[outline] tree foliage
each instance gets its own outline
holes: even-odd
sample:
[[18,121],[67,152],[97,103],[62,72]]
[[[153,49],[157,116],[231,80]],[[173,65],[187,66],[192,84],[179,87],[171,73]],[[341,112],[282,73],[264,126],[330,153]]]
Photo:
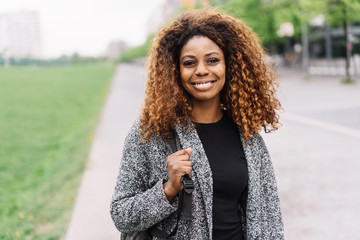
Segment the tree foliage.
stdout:
[[274,0],[229,0],[218,4],[226,11],[236,17],[244,20],[259,36],[265,46],[282,42],[284,40],[278,36],[277,32],[281,24],[287,21],[292,23],[294,26],[294,37],[295,41],[299,40],[301,35],[301,23],[308,24],[317,16],[324,15],[325,17],[325,21],[332,26],[343,26],[344,22],[350,24],[360,20],[360,0]]
[[278,35],[277,32],[280,28],[281,24],[285,22],[291,22],[294,26],[294,37],[299,38],[301,31],[301,14],[299,8],[299,2],[291,0],[230,0],[223,4],[223,9],[236,17],[241,19],[256,32],[265,46],[272,48],[272,45],[281,43],[285,40]]
[[326,18],[326,20],[330,25],[337,26],[341,25],[345,22],[346,22],[350,24],[360,20],[360,1],[358,0],[319,0],[320,4],[322,4]]
[[263,4],[261,0],[229,0],[223,7],[224,10],[228,12],[235,17],[240,18],[258,34],[262,42],[265,44],[269,42],[275,42],[280,40],[276,34],[276,24],[274,23],[275,19],[272,9]]
[[[284,39],[276,34],[283,22],[291,22],[294,26],[294,32],[293,39],[300,42],[301,34],[301,23],[309,24],[312,19],[322,14],[326,17],[326,22],[333,26],[342,26],[344,21],[350,24],[360,20],[360,0],[211,0],[212,5],[218,6],[222,8],[233,16],[241,19],[257,33],[264,46],[268,48],[272,53],[277,52],[274,49],[275,45],[283,44]],[[129,49],[120,56],[119,61],[132,61],[133,59],[146,57],[151,46],[155,34],[151,34],[143,45]]]
[[134,60],[139,58],[143,58],[147,56],[151,47],[155,34],[152,34],[148,36],[145,43],[141,45],[127,50],[123,52],[120,56],[118,61],[121,62],[130,62]]

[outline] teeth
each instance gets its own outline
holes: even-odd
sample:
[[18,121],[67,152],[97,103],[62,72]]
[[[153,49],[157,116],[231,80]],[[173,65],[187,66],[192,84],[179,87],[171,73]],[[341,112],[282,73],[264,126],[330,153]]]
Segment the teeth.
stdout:
[[208,83],[202,83],[194,84],[197,86],[203,87],[208,86],[212,83],[210,82],[206,82]]

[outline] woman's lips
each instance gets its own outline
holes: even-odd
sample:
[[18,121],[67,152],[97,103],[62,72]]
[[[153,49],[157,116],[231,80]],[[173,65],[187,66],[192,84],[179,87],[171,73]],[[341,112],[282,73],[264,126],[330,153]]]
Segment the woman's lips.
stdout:
[[205,91],[211,88],[216,81],[217,80],[212,80],[214,81],[204,81],[191,83],[192,86],[197,90],[201,91]]

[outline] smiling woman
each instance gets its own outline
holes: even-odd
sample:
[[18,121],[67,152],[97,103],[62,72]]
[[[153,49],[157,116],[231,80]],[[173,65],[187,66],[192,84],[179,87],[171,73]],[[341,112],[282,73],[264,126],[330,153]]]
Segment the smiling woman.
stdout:
[[[182,14],[168,26],[162,29],[155,38],[148,62],[148,75],[145,101],[140,120],[136,121],[126,138],[120,170],[111,206],[111,214],[116,226],[122,233],[122,239],[133,239],[134,235],[141,234],[147,239],[177,239],[280,240],[284,239],[283,228],[276,182],[269,154],[259,133],[263,127],[267,131],[277,129],[279,124],[277,111],[281,106],[275,95],[276,82],[273,75],[264,62],[265,54],[255,34],[241,21],[214,10],[201,10]],[[191,200],[192,215],[180,214],[187,189],[182,183],[183,176],[191,176],[194,187]],[[170,147],[175,140],[178,151],[172,152]]]
[[182,85],[186,91],[188,93],[192,96],[193,104],[193,121],[198,122],[203,115],[202,113],[212,106],[217,110],[216,119],[203,119],[207,122],[213,122],[220,119],[221,115],[221,109],[217,107],[220,106],[220,93],[225,83],[225,75],[226,69],[224,56],[223,52],[213,41],[206,37],[202,36],[196,36],[189,40],[183,47],[180,54],[180,72]]

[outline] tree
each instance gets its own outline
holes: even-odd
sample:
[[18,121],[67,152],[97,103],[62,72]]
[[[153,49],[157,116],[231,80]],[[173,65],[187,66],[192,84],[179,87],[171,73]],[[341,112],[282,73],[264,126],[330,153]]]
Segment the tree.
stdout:
[[124,51],[120,56],[118,60],[120,62],[130,62],[140,58],[145,58],[148,54],[152,45],[153,40],[155,36],[155,33],[153,33],[148,36],[145,43],[141,45]]
[[229,0],[223,5],[223,9],[232,15],[243,20],[259,35],[262,42],[265,47],[268,47],[271,53],[276,53],[275,46],[280,43],[283,43],[284,39],[283,39],[277,35],[277,31],[282,23],[289,20],[294,26],[295,30],[294,35],[297,39],[300,35],[301,31],[301,21],[297,1],[291,0]]
[[352,81],[350,74],[350,64],[351,50],[352,46],[349,40],[350,33],[349,32],[349,25],[355,22],[355,21],[359,21],[360,9],[360,4],[359,0],[321,0],[326,10],[325,14],[327,22],[334,26],[342,25],[344,31],[344,35],[346,62],[346,81]]
[[[221,7],[226,11],[235,17],[241,19],[256,32],[259,36],[263,44],[267,45],[266,44],[278,41],[277,37],[273,33],[273,16],[271,11],[267,11],[263,7],[261,0],[229,0]],[[264,9],[266,13],[264,15]]]

